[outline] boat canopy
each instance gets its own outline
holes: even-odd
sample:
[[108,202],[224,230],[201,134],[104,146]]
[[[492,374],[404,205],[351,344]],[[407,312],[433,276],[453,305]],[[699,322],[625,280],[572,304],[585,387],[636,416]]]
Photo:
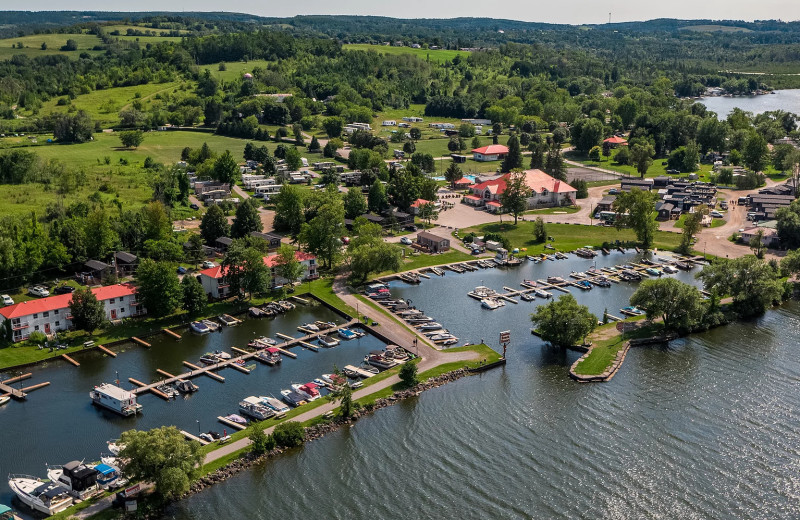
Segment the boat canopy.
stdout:
[[100,464],[93,468],[103,475],[108,475],[115,472],[116,470],[112,467],[108,465],[104,464]]
[[32,495],[35,496],[44,497],[50,499],[55,498],[64,494],[68,492],[66,489],[60,486],[56,485],[52,483],[44,483],[39,486],[33,490]]
[[270,353],[278,353],[279,351],[280,350],[276,347],[269,347],[265,349],[265,350]]

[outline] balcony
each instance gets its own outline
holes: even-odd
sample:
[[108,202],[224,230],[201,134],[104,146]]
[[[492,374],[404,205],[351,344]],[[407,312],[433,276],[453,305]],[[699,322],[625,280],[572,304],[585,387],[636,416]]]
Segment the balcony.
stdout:
[[21,330],[29,327],[29,323],[27,322],[15,322],[17,323],[12,322],[12,330],[16,331],[17,330]]

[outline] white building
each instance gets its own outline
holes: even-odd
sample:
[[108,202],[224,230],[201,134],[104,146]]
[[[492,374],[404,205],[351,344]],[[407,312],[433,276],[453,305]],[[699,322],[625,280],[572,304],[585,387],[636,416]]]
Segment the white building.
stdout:
[[[226,270],[221,266],[216,266],[199,272],[198,278],[206,293],[213,298],[217,299],[231,296],[230,287],[225,278],[225,274]],[[314,255],[296,250],[295,257],[303,265],[304,270],[300,280],[309,280],[318,278],[316,259]],[[270,286],[274,287],[288,283],[288,280],[284,279],[277,274],[276,270],[278,254],[275,254],[263,257],[264,263],[270,268],[271,274]]]
[[382,126],[397,126],[397,122],[394,120],[385,120],[382,122]]
[[[49,335],[59,331],[68,330],[72,325],[69,305],[72,299],[72,294],[63,294],[14,304],[0,309],[0,325],[4,325],[5,321],[10,320],[12,331],[12,341],[17,342],[22,341],[28,338],[32,332],[39,331]],[[91,289],[95,296],[103,304],[107,319],[114,320],[143,315],[147,312],[135,298],[135,286],[128,284],[118,284]]]

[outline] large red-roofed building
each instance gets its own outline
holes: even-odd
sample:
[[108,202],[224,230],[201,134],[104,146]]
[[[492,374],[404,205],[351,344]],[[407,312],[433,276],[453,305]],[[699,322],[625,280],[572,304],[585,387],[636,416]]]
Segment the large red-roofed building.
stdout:
[[500,145],[489,145],[479,148],[473,149],[472,151],[474,160],[484,162],[502,160],[509,152],[508,146]]
[[[525,170],[526,184],[529,189],[528,204],[529,209],[570,205],[575,204],[577,190],[565,182],[557,180],[539,169]],[[487,210],[496,213],[504,211],[499,197],[505,191],[510,174],[502,176],[476,184],[470,187],[471,195],[464,197],[463,202],[469,205],[480,207],[485,206]]]
[[[68,330],[72,325],[69,305],[73,294],[63,294],[14,304],[0,309],[0,325],[4,325],[5,320],[11,320],[12,338],[14,342],[22,341],[28,338],[32,332],[39,331],[49,335],[59,331]],[[103,305],[105,310],[107,319],[114,320],[146,314],[146,310],[136,300],[134,286],[129,284],[115,284],[91,289],[95,296]]]
[[[213,298],[217,299],[231,296],[229,286],[225,280],[225,269],[221,266],[216,266],[199,272],[198,278],[206,293]],[[295,258],[303,265],[304,269],[301,279],[305,280],[316,279],[318,276],[317,270],[316,257],[312,254],[300,251],[295,251]],[[278,255],[275,254],[263,257],[264,264],[270,268],[270,286],[274,287],[288,283],[288,281],[277,274],[276,270]]]

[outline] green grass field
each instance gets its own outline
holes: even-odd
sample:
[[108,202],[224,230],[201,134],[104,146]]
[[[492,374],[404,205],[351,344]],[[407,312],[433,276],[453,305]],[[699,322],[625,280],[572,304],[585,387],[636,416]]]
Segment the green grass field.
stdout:
[[225,62],[226,71],[219,71],[219,63],[198,66],[201,71],[208,69],[215,78],[226,81],[230,81],[241,77],[246,73],[252,73],[254,68],[265,68],[269,62],[266,60],[253,60],[246,62]]
[[[95,55],[104,51],[93,51],[92,47],[103,44],[97,36],[89,34],[40,34],[6,39],[0,39],[0,60],[9,60],[12,56],[21,54],[31,57],[58,54],[63,54],[75,59],[84,51]],[[68,39],[76,40],[78,51],[61,51],[60,49]],[[14,48],[19,42],[23,44],[23,49]],[[47,50],[40,49],[43,43],[47,44]]]
[[[571,151],[564,154],[565,159],[581,163],[587,166],[598,167],[615,171],[637,178],[640,176],[635,167],[627,165],[619,165],[612,159],[617,153],[613,153],[611,158],[601,157],[601,162],[590,161],[586,155],[576,151]],[[666,175],[667,166],[661,163],[666,163],[666,159],[654,159],[653,163],[645,176],[648,178]],[[708,164],[700,164],[696,171],[701,181],[707,181],[712,169],[712,165]],[[669,176],[675,178],[687,175],[686,174]]]
[[409,47],[398,47],[378,45],[362,44],[347,44],[342,46],[344,50],[374,51],[386,55],[398,55],[407,54],[414,55],[421,59],[433,62],[440,63],[451,60],[457,56],[464,58],[468,57],[472,53],[467,51],[449,50],[439,50],[413,49]]
[[[585,246],[599,247],[605,242],[612,243],[617,240],[624,242],[636,242],[636,237],[632,230],[628,229],[618,230],[612,227],[565,224],[546,224],[547,234],[555,239],[551,243],[556,250],[563,251],[570,251]],[[473,232],[480,236],[489,233],[501,233],[511,241],[513,247],[526,248],[529,254],[535,254],[546,252],[543,244],[537,244],[533,237],[533,221],[519,222],[515,227],[512,222],[504,223],[491,223],[463,230],[462,235]],[[658,231],[656,234],[654,247],[661,249],[673,249],[679,246],[681,238],[681,234]]]

